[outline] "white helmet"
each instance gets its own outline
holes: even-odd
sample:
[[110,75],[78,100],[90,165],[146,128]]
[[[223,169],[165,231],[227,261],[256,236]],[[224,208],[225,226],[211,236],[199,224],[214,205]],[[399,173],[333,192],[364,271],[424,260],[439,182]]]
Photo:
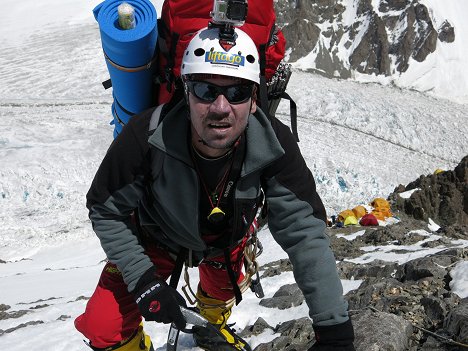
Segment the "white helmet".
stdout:
[[259,55],[255,44],[251,38],[242,30],[235,28],[235,33],[236,37],[234,46],[230,47],[222,42],[219,37],[219,28],[204,28],[195,34],[184,53],[181,68],[181,75],[185,76],[193,74],[214,74],[242,78],[259,84],[260,78]]

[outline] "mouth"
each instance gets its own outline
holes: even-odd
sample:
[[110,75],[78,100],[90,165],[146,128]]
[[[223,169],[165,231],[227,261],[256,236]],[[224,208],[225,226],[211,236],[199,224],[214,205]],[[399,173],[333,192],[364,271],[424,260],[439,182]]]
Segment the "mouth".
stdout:
[[231,127],[230,123],[224,122],[213,122],[208,124],[209,128],[220,130],[222,130],[227,129]]

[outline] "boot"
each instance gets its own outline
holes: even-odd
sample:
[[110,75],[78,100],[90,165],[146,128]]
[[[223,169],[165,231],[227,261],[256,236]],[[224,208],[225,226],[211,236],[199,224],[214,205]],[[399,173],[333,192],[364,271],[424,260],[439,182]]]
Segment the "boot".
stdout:
[[210,351],[252,351],[251,347],[248,344],[245,340],[235,333],[235,331],[227,325],[221,328],[219,325],[214,325],[219,329],[223,336],[216,333],[207,328],[196,326],[193,327],[193,334],[194,340],[197,346],[205,350]]
[[109,347],[103,348],[96,348],[89,344],[88,345],[95,351],[154,351],[150,337],[144,332],[142,324],[139,325],[137,332],[133,336],[128,339],[124,340],[117,344]]
[[223,336],[220,335],[207,328],[196,326],[193,327],[193,334],[194,340],[198,347],[210,351],[233,351],[237,350],[248,351],[252,351],[247,342],[234,332],[236,331],[227,325],[227,321],[231,314],[231,308],[217,307],[211,307],[208,305],[218,305],[223,304],[223,301],[209,297],[199,286],[197,293],[197,297],[201,303],[197,306],[201,315],[205,318],[220,331]]

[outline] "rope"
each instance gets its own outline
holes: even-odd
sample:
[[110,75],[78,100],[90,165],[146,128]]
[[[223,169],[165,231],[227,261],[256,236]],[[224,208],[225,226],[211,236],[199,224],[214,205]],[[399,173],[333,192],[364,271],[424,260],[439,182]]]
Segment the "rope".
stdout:
[[[250,286],[252,278],[257,272],[259,267],[257,260],[256,262],[258,243],[258,239],[255,232],[254,232],[246,245],[244,249],[244,262],[245,274],[243,280],[237,284],[241,293],[244,293]],[[184,272],[184,279],[186,283],[182,288],[183,293],[189,302],[193,305],[197,303],[204,308],[221,308],[225,309],[232,308],[236,301],[235,296],[228,300],[218,304],[208,304],[202,301],[197,297],[190,284],[190,280],[188,272],[188,268],[186,265]]]

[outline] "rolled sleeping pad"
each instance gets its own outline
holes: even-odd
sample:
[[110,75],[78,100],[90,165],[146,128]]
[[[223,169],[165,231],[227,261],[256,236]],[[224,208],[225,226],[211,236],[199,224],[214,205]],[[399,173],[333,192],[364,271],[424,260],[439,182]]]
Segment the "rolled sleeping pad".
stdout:
[[121,122],[127,123],[131,116],[140,112],[154,105],[153,78],[156,67],[155,54],[157,39],[157,13],[152,3],[148,0],[124,0],[135,8],[135,28],[125,30],[120,28],[118,21],[118,6],[125,1],[119,0],[106,0],[94,8],[93,13],[99,25],[102,44],[107,66],[112,83],[114,100],[112,111],[115,126],[114,137],[121,131]]

